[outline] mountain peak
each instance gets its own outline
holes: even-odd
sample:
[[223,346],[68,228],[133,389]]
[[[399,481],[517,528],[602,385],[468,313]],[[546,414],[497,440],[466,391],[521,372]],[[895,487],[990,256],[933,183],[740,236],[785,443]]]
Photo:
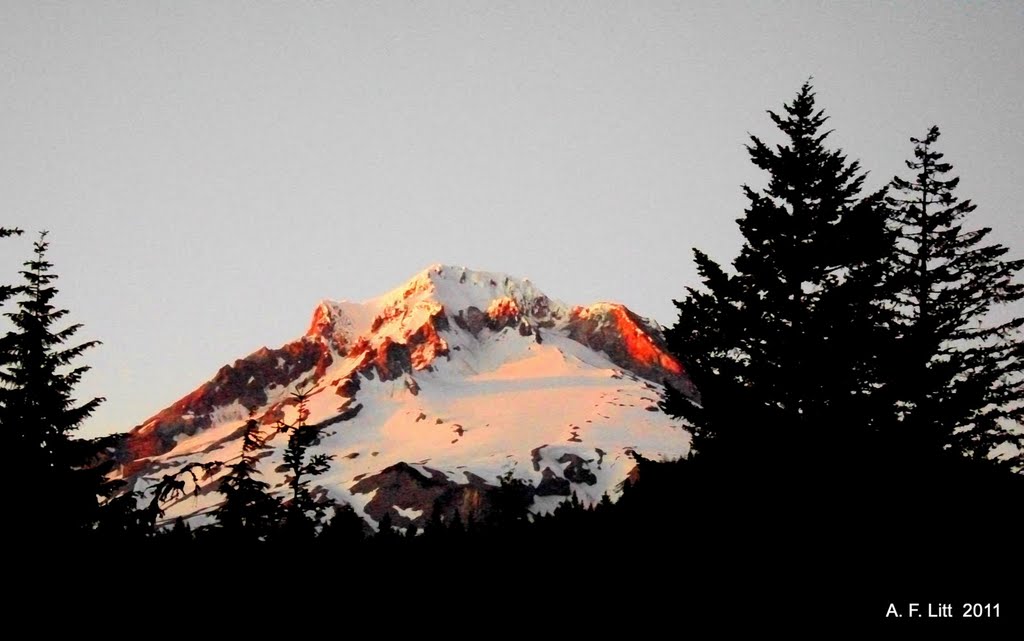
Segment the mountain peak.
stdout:
[[358,336],[371,331],[375,332],[385,325],[392,327],[397,319],[403,329],[414,331],[421,327],[425,317],[442,310],[449,316],[470,315],[498,306],[504,309],[516,308],[519,316],[543,322],[553,317],[567,318],[570,310],[565,304],[548,297],[528,279],[510,276],[504,273],[475,270],[464,267],[436,263],[420,271],[401,285],[380,296],[361,302],[322,300],[314,310],[306,336],[329,338],[334,341],[355,340]]
[[[606,492],[613,496],[632,467],[632,452],[649,457],[680,456],[688,447],[688,436],[656,408],[659,386],[667,383],[696,396],[681,365],[665,350],[660,328],[615,302],[572,307],[548,297],[526,278],[435,263],[384,295],[361,302],[324,300],[317,304],[305,335],[277,349],[263,349],[220,369],[211,380],[133,430],[125,439],[119,455],[122,477],[141,491],[162,471],[196,460],[230,460],[237,448],[240,425],[253,416],[273,438],[275,424],[296,419],[292,390],[310,389],[309,422],[325,429],[325,447],[337,456],[324,491],[363,510],[374,521],[389,513],[395,523],[428,518],[434,502],[415,503],[403,492],[375,492],[384,484],[419,483],[430,477],[439,496],[458,496],[466,486],[459,479],[472,476],[470,494],[479,491],[478,483],[509,472],[536,483],[538,510],[550,509],[572,491],[593,502]],[[184,508],[169,515],[199,514]],[[272,466],[262,472],[275,479]]]
[[490,300],[504,296],[520,301],[526,301],[543,295],[528,278],[519,278],[505,273],[477,270],[459,266],[435,263],[415,275],[404,284],[381,297],[388,301],[393,301],[400,296],[407,299],[424,292],[432,292],[440,302],[459,307],[463,302],[486,306]]

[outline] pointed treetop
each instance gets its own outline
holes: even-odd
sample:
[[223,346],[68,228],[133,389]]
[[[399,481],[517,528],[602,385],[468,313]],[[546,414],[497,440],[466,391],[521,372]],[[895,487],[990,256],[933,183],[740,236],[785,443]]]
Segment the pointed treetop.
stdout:
[[[824,114],[824,110],[815,110],[815,94],[810,78],[802,86],[797,95],[792,102],[783,106],[788,117],[783,117],[771,110],[767,112],[774,123],[794,141],[803,138],[813,137],[818,130],[828,119]],[[820,144],[832,131],[828,131],[813,140]]]

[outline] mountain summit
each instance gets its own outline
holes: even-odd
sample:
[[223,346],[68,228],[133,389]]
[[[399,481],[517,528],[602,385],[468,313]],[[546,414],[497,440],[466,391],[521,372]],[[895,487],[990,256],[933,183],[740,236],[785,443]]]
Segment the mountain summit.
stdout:
[[[694,395],[682,366],[664,350],[660,328],[616,303],[571,308],[543,294],[529,280],[446,265],[432,265],[395,290],[363,303],[321,301],[304,336],[277,349],[263,348],[217,372],[212,379],[127,434],[118,452],[120,475],[140,491],[192,461],[228,461],[239,456],[243,425],[251,416],[260,422],[272,448],[261,462],[260,473],[273,487],[283,489],[282,455],[287,436],[277,434],[275,425],[298,418],[292,391],[308,390],[308,423],[320,425],[323,438],[316,451],[335,455],[328,472],[316,478],[319,492],[348,503],[373,523],[388,512],[394,525],[424,524],[436,509],[466,517],[488,509],[488,494],[504,474],[530,481],[535,488],[534,511],[548,511],[574,491],[584,503],[598,501],[604,492],[615,499],[635,465],[634,455],[657,459],[681,457],[688,451],[690,436],[656,407],[663,383]],[[218,500],[216,492],[202,491],[170,506],[167,517],[187,516],[201,521]],[[220,477],[216,473],[198,481],[207,489]]]

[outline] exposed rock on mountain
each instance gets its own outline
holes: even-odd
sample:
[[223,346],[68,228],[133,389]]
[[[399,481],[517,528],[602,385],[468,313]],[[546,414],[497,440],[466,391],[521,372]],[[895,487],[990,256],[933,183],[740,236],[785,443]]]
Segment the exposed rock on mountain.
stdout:
[[[614,498],[635,464],[629,450],[648,458],[674,458],[686,454],[690,436],[655,407],[659,386],[666,383],[695,396],[682,365],[665,351],[659,327],[615,303],[570,308],[538,291],[529,280],[436,264],[388,294],[363,303],[324,301],[317,305],[306,335],[278,349],[262,349],[221,369],[212,379],[127,434],[117,455],[123,477],[141,491],[165,474],[192,461],[230,460],[239,454],[241,426],[250,415],[259,421],[273,450],[261,462],[260,471],[272,486],[283,491],[284,479],[279,470],[285,438],[274,429],[278,422],[296,420],[294,390],[308,391],[309,423],[320,426],[324,433],[317,450],[336,455],[328,473],[316,481],[329,496],[351,504],[372,523],[389,513],[393,524],[423,526],[437,508],[446,516],[486,514],[499,476],[509,474],[528,481],[535,487],[534,511],[548,511],[574,491],[584,502],[595,502],[606,492]],[[218,499],[216,492],[205,491],[169,507],[168,519],[183,515],[201,521]]]

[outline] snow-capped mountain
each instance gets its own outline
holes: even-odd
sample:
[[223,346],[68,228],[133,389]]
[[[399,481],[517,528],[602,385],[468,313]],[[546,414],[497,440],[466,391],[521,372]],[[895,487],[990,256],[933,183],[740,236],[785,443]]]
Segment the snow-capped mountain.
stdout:
[[[373,523],[389,512],[394,525],[424,524],[434,509],[463,514],[487,509],[488,493],[504,473],[529,480],[535,487],[534,511],[548,511],[574,491],[584,503],[596,501],[606,492],[614,499],[635,466],[634,453],[652,459],[677,458],[689,451],[689,435],[656,407],[663,382],[690,394],[694,393],[681,365],[663,349],[660,328],[615,303],[570,308],[544,295],[528,279],[435,264],[393,291],[363,303],[321,301],[304,336],[275,350],[264,348],[220,370],[213,379],[128,433],[118,451],[119,474],[140,491],[192,461],[231,461],[240,455],[242,427],[250,416],[258,420],[272,448],[260,462],[262,478],[281,490],[286,479],[280,469],[286,436],[275,429],[280,421],[293,422],[298,418],[292,391],[309,390],[307,422],[322,426],[323,441],[311,451],[334,454],[329,472],[315,478],[320,492],[350,504]],[[219,473],[200,480],[202,490],[168,507],[167,519],[189,516],[201,521],[222,497],[213,492]]]

